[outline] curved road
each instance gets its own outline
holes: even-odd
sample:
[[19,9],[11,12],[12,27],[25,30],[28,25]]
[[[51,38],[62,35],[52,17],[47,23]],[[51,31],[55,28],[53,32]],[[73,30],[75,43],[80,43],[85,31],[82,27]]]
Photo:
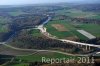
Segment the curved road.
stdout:
[[97,45],[85,43],[77,42],[69,40],[63,39],[59,39],[54,36],[53,36],[47,32],[45,26],[44,28],[44,24],[50,21],[51,19],[51,17],[49,17],[48,20],[41,25],[40,25],[35,29],[39,29],[41,32],[41,33],[50,38],[53,39],[59,40],[64,42],[73,44],[82,45],[94,47],[100,48],[100,45]]
[[[32,49],[26,49],[18,48],[11,46],[7,44],[2,44],[5,46],[15,50],[24,51],[30,51],[43,52],[49,52],[58,53],[66,55],[75,56],[88,56],[88,53],[87,55],[85,54],[86,55],[80,54],[72,54],[64,52],[52,50],[44,50]],[[33,53],[32,52],[32,54],[33,54]]]
[[[59,40],[64,42],[73,44],[78,45],[82,45],[94,47],[100,48],[100,45],[89,44],[85,43],[77,42],[69,40],[61,39],[56,38],[56,36],[53,36],[47,32],[45,27],[43,26],[52,19],[50,18],[52,17],[48,17],[48,18],[44,23],[40,25],[35,28],[32,29],[38,29],[42,32],[41,33],[50,38],[53,39]],[[29,49],[24,49],[16,48],[6,44],[6,42],[0,42],[1,45],[4,45],[9,47],[13,49],[21,50],[25,50],[29,51],[27,50],[31,51],[36,50],[34,51],[43,52],[43,51],[54,52],[59,53],[67,55],[72,55],[74,54],[71,54],[63,52],[50,50],[43,50]],[[82,56],[86,56],[84,55],[79,55]],[[99,52],[98,51],[98,53],[99,53]],[[74,55],[74,56],[75,56],[76,55]]]

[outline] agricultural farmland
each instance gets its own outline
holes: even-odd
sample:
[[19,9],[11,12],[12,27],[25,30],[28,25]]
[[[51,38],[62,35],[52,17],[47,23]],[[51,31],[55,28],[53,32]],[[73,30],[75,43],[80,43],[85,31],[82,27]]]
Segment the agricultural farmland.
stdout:
[[24,63],[28,61],[29,62],[41,62],[42,61],[42,57],[49,58],[60,58],[58,59],[63,58],[65,58],[68,59],[66,58],[71,59],[69,58],[78,59],[76,58],[78,57],[74,56],[65,55],[57,53],[45,52],[38,52],[35,54],[29,55],[27,55],[23,56],[25,55],[21,56],[16,56],[14,59],[12,64],[4,65],[7,66],[28,66],[30,64],[28,63]]
[[[77,29],[75,28],[68,22],[64,20],[58,20],[56,21],[51,21],[44,27],[46,27],[48,32],[53,35],[57,36],[59,38],[66,38],[66,39],[70,37],[76,38],[80,38],[78,37],[76,37],[78,36],[71,31],[75,31]],[[52,28],[52,24],[56,24],[63,25],[65,27],[64,30],[66,29],[66,31],[60,31],[53,27]],[[81,37],[84,37],[84,39],[88,39],[87,38],[80,34]],[[74,33],[79,33],[77,31]]]
[[21,11],[14,11],[12,12],[8,12],[9,15],[13,16],[17,16],[25,14],[29,14]]
[[[45,52],[40,52],[32,55],[22,56],[16,56],[16,59],[22,59],[24,61],[22,62],[27,61],[31,61],[29,62],[36,61],[40,61],[41,63],[42,57],[51,58],[61,58],[66,57],[64,58],[76,57],[74,56],[65,55],[57,53]],[[50,53],[50,54],[49,55],[49,53]]]
[[92,17],[96,18],[99,18],[98,14],[91,12],[85,12],[81,10],[73,9],[63,9],[65,10],[60,10],[55,12],[60,15],[64,15],[69,16],[75,18],[94,18]]
[[59,24],[52,24],[53,27],[59,31],[68,31],[63,25]]
[[[90,39],[89,38],[85,36],[76,30],[82,30],[82,29],[97,37],[100,37],[100,33],[99,35],[100,31],[100,26],[96,24],[90,24],[78,23],[76,24],[67,20],[52,20],[54,21],[50,21],[47,25],[44,26],[46,27],[48,32],[53,35],[57,36],[59,38],[69,39],[70,38],[74,38],[74,40],[77,39],[75,40],[79,39],[84,40]],[[97,27],[99,28],[96,28]],[[59,29],[59,30],[58,31],[58,29]],[[64,31],[63,32],[63,30],[64,30]]]

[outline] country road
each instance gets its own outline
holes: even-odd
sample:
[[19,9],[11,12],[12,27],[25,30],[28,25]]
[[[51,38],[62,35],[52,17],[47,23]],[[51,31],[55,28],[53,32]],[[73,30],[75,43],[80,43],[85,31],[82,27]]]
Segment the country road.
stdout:
[[33,51],[40,52],[49,52],[58,53],[66,55],[75,56],[88,56],[88,54],[86,55],[87,54],[82,55],[84,54],[72,54],[64,52],[52,50],[44,50],[32,49],[27,49],[17,48],[7,44],[2,44],[5,46],[15,50],[22,51],[31,51],[35,52]]

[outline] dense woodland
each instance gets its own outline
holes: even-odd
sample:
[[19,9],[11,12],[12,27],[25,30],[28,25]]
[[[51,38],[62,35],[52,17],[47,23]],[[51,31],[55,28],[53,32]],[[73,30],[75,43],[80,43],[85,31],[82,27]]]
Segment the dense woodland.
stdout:
[[[16,37],[13,39],[11,43],[12,43],[12,45],[16,46],[21,48],[28,48],[29,49],[35,48],[35,49],[49,49],[49,48],[69,48],[69,49],[73,47],[74,50],[74,46],[71,46],[70,44],[67,44],[57,40],[50,39],[44,36],[37,37],[33,36],[31,34],[29,34],[29,32],[26,33],[26,31],[24,32],[23,30],[21,33],[18,34],[18,35],[16,35]],[[18,44],[16,42],[18,42]],[[27,33],[28,33],[28,34]]]
[[35,27],[35,26],[40,24],[46,20],[48,18],[46,16],[40,15],[34,15],[36,16],[32,15],[23,15],[21,16],[17,16],[17,17],[13,19],[13,22],[10,26],[12,30],[17,30],[29,27]]
[[83,53],[83,54],[89,52],[94,51],[94,48],[90,50],[86,51],[85,52],[84,47],[82,48],[77,47],[77,45],[73,45],[69,43],[65,43],[61,41],[52,39],[50,39],[44,36],[44,35],[39,37],[33,36],[31,35],[29,31],[28,31],[22,30],[24,31],[20,31],[20,33],[13,38],[9,43],[10,45],[21,48],[32,49],[47,49],[54,50],[58,50],[71,53],[80,53],[78,54]]
[[[8,25],[7,29],[9,30],[6,32],[0,32],[0,41],[6,41],[13,33],[18,31],[22,29],[27,29],[28,28],[35,27],[35,26],[40,24],[45,21],[48,17],[45,15],[38,15],[30,14],[26,15],[22,15],[14,17],[10,17],[12,18],[8,17],[11,19],[7,21],[8,22],[1,25]],[[6,15],[5,17],[3,15],[4,19],[6,17],[6,18],[9,16]]]

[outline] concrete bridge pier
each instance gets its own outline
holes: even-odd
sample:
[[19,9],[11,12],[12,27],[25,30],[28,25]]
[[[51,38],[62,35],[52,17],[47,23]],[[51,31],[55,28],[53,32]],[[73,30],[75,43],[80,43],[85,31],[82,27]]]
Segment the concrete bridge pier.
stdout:
[[86,49],[84,50],[90,51],[91,48],[89,48],[91,47],[86,45]]
[[77,45],[80,49],[81,48],[84,46],[79,44]]
[[91,50],[91,47],[87,45],[83,45],[77,44],[78,49],[79,48],[83,48],[82,49],[87,51]]

